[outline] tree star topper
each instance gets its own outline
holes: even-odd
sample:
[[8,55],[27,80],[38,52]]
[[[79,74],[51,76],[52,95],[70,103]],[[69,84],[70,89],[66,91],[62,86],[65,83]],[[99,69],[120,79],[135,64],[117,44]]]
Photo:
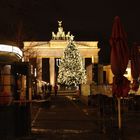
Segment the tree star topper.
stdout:
[[74,35],[71,35],[70,38],[70,42],[73,42],[74,38]]

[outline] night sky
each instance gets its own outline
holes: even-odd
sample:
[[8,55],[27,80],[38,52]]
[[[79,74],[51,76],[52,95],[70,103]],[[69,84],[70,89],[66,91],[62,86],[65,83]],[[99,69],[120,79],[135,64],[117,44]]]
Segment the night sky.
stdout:
[[107,54],[107,57],[110,50],[108,41],[111,34],[112,25],[114,18],[116,15],[120,16],[123,25],[127,34],[128,38],[128,43],[130,47],[134,41],[140,42],[140,18],[139,1],[137,0],[130,1],[126,0],[95,0],[97,1],[91,0],[48,0],[0,0],[0,41],[6,40],[10,40],[15,41],[19,38],[19,34],[21,34],[20,38],[23,40],[42,40],[46,41],[51,39],[51,31],[57,32],[58,22],[56,21],[61,20],[63,21],[63,26],[65,31],[71,31],[72,34],[75,35],[75,40],[90,40],[94,41],[95,40],[99,41],[99,46],[104,51],[99,54],[105,53],[103,60],[108,61],[109,58],[105,59]]

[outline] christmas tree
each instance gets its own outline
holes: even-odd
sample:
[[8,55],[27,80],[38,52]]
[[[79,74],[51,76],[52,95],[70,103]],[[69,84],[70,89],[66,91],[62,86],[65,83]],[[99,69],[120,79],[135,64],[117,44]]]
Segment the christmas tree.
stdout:
[[73,41],[73,36],[71,36],[71,38],[67,47],[65,48],[63,58],[62,57],[61,62],[59,66],[58,79],[57,78],[58,82],[58,83],[63,84],[70,86],[74,85],[75,86],[81,84],[86,83],[86,73],[82,62],[82,58],[81,58],[79,50],[78,50]]

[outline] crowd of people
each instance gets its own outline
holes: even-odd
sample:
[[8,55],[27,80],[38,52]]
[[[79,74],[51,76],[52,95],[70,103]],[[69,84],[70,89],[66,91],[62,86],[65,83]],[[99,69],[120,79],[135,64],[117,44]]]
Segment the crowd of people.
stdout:
[[[41,88],[42,89],[42,93],[44,95],[44,98],[46,98],[49,97],[51,94],[52,93],[52,90],[54,90],[54,95],[56,96],[57,95],[57,91],[58,91],[58,85],[55,83],[54,87],[52,87],[52,85],[49,83],[48,84],[44,84],[44,85],[43,84]],[[53,89],[54,88],[54,89]]]
[[55,82],[55,85],[53,86],[49,83],[44,83],[40,86],[38,87],[40,88],[36,88],[40,90],[38,90],[34,89],[33,92],[34,90],[33,95],[33,97],[31,98],[36,99],[47,99],[52,93],[56,96],[58,92],[58,86]]

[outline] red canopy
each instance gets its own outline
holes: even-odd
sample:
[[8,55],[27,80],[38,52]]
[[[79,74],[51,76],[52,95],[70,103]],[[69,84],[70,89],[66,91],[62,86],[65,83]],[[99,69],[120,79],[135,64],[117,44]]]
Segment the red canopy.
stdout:
[[137,91],[139,87],[138,76],[139,78],[140,72],[140,54],[138,48],[139,44],[135,43],[134,43],[131,49],[131,53],[130,57],[131,61],[131,74],[133,78],[132,90]]
[[115,96],[119,97],[123,97],[127,96],[130,89],[129,85],[130,83],[130,82],[127,78],[123,76],[125,73],[127,66],[129,58],[129,51],[126,39],[126,34],[124,30],[119,17],[117,15],[114,20],[112,31],[111,38],[110,36],[111,53],[111,68],[114,75],[113,80],[113,84],[112,91]]

